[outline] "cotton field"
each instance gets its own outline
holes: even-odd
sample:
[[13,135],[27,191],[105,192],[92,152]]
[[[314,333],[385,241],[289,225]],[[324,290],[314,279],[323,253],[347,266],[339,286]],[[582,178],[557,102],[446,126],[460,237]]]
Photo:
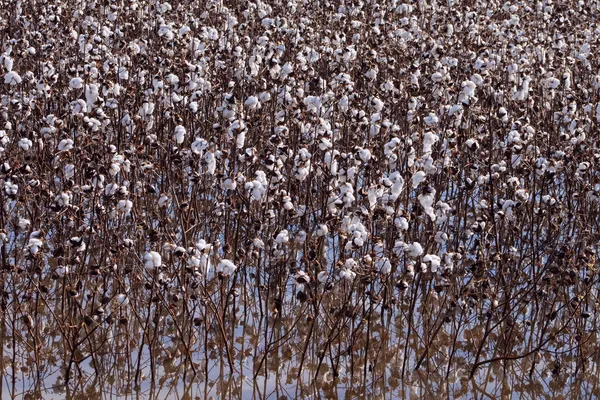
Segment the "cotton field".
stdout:
[[155,1],[151,0],[70,1],[0,0],[0,397],[13,399],[62,398],[135,399],[452,398],[596,398],[599,394],[599,267],[596,261],[600,240],[600,86],[598,1],[390,0]]

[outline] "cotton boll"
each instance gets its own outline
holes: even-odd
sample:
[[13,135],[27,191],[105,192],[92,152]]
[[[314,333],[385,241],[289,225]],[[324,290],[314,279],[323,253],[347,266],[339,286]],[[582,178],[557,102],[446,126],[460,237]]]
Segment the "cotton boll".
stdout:
[[224,277],[230,276],[236,271],[236,267],[234,263],[231,261],[227,259],[222,259],[217,266],[216,271],[218,274]]
[[424,134],[423,143],[423,152],[424,154],[428,154],[432,152],[432,147],[439,139],[438,135],[435,134],[431,132],[428,132]]
[[68,151],[72,149],[74,145],[74,141],[71,139],[64,139],[60,141],[58,145],[58,150],[61,151]]
[[318,273],[317,278],[318,282],[322,284],[325,284],[329,279],[329,273],[326,271],[322,271]]
[[423,257],[423,262],[425,263],[429,263],[429,265],[431,272],[436,273],[441,263],[441,259],[438,255],[428,254]]
[[176,125],[174,132],[173,139],[178,145],[182,144],[185,139],[186,131],[186,130],[182,125],[178,125],[177,127]]
[[546,79],[546,86],[550,89],[552,90],[557,88],[560,84],[560,80],[556,78],[552,77]]
[[413,244],[408,245],[408,246],[407,250],[410,257],[415,258],[416,258],[423,254],[424,251],[420,243],[416,242],[411,243]]
[[404,231],[408,230],[409,226],[408,220],[404,217],[397,217],[394,221],[395,227],[402,231]]
[[377,260],[375,266],[380,273],[384,275],[386,275],[390,274],[392,267],[390,260],[386,257],[382,257]]
[[36,255],[42,247],[43,245],[43,241],[37,238],[30,238],[28,244],[28,248],[29,252],[33,255]]
[[417,171],[412,177],[412,186],[413,188],[417,188],[426,178],[426,173],[423,171]]
[[431,126],[432,126],[436,125],[439,121],[439,119],[435,113],[431,112],[425,117],[423,121],[424,121],[426,125]]
[[75,77],[70,80],[69,87],[72,89],[81,89],[83,86],[83,79],[79,77]]
[[285,230],[280,231],[278,235],[277,235],[275,239],[276,243],[281,244],[279,245],[289,242],[289,234],[288,230],[284,229]]
[[260,108],[260,102],[257,96],[249,96],[246,101],[245,100],[244,106],[250,110],[255,110],[259,108]]
[[162,259],[161,255],[157,252],[153,251],[150,251],[145,253],[144,258],[144,264],[146,268],[150,269],[157,268],[161,267],[162,263]]
[[364,162],[368,162],[371,158],[371,154],[370,150],[362,148],[359,148],[357,152],[360,159]]
[[340,279],[345,280],[351,282],[356,278],[356,273],[349,269],[343,268],[339,271],[339,275]]
[[23,138],[19,140],[18,145],[22,150],[27,151],[31,149],[33,145],[32,141],[26,138]]
[[16,72],[14,71],[10,71],[4,75],[4,83],[13,86],[21,84],[22,80],[21,76]]
[[30,219],[20,218],[19,217],[18,226],[21,231],[24,231],[28,229],[31,225]]
[[326,235],[329,231],[328,226],[325,224],[319,224],[317,227],[315,234],[318,237],[322,237]]
[[424,210],[425,214],[429,216],[432,222],[436,220],[436,215],[433,208],[433,205],[435,197],[435,189],[428,187],[426,191],[418,196],[419,201]]
[[475,151],[479,148],[479,144],[477,140],[473,138],[469,138],[465,143],[465,144],[469,150],[474,151]]
[[117,204],[117,211],[125,216],[129,215],[133,206],[133,204],[131,200],[126,200],[124,199],[119,201]]

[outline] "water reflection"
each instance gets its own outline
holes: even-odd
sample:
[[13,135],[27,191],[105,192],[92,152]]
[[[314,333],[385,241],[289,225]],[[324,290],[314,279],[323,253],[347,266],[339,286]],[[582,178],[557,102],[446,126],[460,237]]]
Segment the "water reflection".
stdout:
[[293,286],[283,295],[259,285],[249,269],[228,278],[199,279],[184,273],[179,280],[161,283],[155,274],[140,270],[115,278],[130,288],[124,303],[115,291],[104,290],[102,277],[91,278],[85,291],[65,278],[29,278],[15,273],[7,279],[0,337],[2,341],[2,398],[165,398],[195,399],[222,398],[430,398],[437,395],[452,398],[521,398],[541,395],[589,397],[597,394],[598,343],[595,317],[582,310],[597,292],[593,281],[571,286],[569,291],[545,291],[542,280],[538,294],[530,286],[511,283],[515,295],[490,301],[483,286],[457,280],[453,286],[439,287],[424,274],[403,290],[383,280],[356,279],[353,283],[338,281],[334,286],[311,282],[302,298]]

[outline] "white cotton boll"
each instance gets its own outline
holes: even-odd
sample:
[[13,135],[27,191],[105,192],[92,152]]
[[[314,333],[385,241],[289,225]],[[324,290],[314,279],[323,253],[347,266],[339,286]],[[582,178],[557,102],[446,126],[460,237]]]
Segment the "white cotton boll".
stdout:
[[72,89],[81,89],[83,86],[83,79],[79,77],[75,77],[70,80],[69,87]]
[[339,277],[343,280],[350,281],[350,282],[354,280],[356,278],[356,274],[353,270],[342,268],[339,273]]
[[203,164],[204,162],[206,172],[210,175],[214,175],[216,168],[216,159],[215,155],[211,152],[209,151],[204,154],[203,159]]
[[264,249],[265,247],[265,245],[263,241],[259,238],[255,238],[253,241],[254,248],[255,247],[259,249]]
[[413,188],[417,188],[426,178],[426,173],[423,171],[417,171],[412,177],[412,186]]
[[463,108],[462,104],[454,104],[448,111],[448,115],[451,116],[455,114],[458,114],[462,113],[463,109]]
[[476,85],[475,83],[469,80],[470,81],[464,81],[462,84],[463,90],[462,92],[465,97],[470,98],[474,97],[475,93]]
[[436,220],[436,215],[434,211],[433,206],[435,195],[435,190],[432,188],[432,192],[420,194],[418,197],[420,203],[424,210],[425,214],[429,216],[432,222]]
[[469,138],[465,143],[465,144],[469,150],[474,151],[478,149],[479,148],[479,144],[477,140],[473,138]]
[[439,139],[438,135],[435,134],[431,132],[428,132],[424,134],[423,143],[423,152],[424,154],[428,154],[432,152],[432,147]]
[[308,177],[309,173],[309,172],[308,168],[302,167],[298,167],[300,168],[297,168],[294,175],[295,179],[300,180],[298,181],[303,181]]
[[64,139],[60,141],[58,145],[58,150],[61,151],[68,151],[72,149],[74,144],[74,141],[71,139]]
[[377,97],[373,97],[371,101],[371,104],[373,108],[376,112],[380,112],[383,110],[384,106],[384,102],[378,98]]
[[399,229],[399,230],[404,231],[408,230],[409,226],[408,220],[404,217],[397,217],[394,221],[395,226]]
[[151,269],[160,267],[162,264],[162,259],[161,255],[157,252],[153,251],[150,251],[145,253],[144,258],[144,264],[146,268]]
[[556,78],[552,77],[546,79],[546,86],[550,89],[552,90],[557,88],[560,84],[560,80]]
[[20,84],[22,82],[22,78],[21,77],[17,72],[13,71],[10,71],[4,75],[4,83],[13,86]]
[[243,130],[239,132],[236,137],[236,146],[238,149],[242,149],[243,148],[245,144],[246,134],[246,130]]
[[133,206],[133,204],[131,200],[126,200],[124,199],[119,201],[117,204],[117,211],[122,214],[126,215],[125,216],[129,215]]
[[327,138],[324,137],[319,140],[319,149],[323,151],[325,151],[333,146],[331,140]]
[[279,245],[289,242],[289,234],[288,230],[284,229],[276,236],[275,240]]
[[414,258],[418,257],[424,253],[423,249],[420,243],[416,242],[411,243],[413,244],[408,245],[407,251],[408,251],[410,257]]
[[435,239],[433,240],[437,241],[435,242],[442,245],[447,242],[448,238],[448,234],[444,232],[440,231],[438,231],[437,233],[436,231]]
[[371,158],[371,153],[369,149],[360,148],[359,150],[358,148],[358,155],[360,159],[364,162],[368,162]]
[[119,187],[119,185],[115,183],[111,183],[106,186],[104,191],[105,195],[110,197],[111,196],[115,195],[115,194]]
[[91,110],[93,106],[96,102],[97,101],[99,96],[99,92],[98,85],[96,84],[88,84],[85,88],[85,92],[87,111]]
[[248,97],[244,104],[244,106],[250,110],[254,110],[260,108],[260,103],[259,98],[253,95]]
[[19,229],[23,231],[27,230],[31,225],[31,223],[29,219],[21,218],[19,218],[18,225]]
[[392,267],[392,265],[388,257],[382,257],[377,260],[375,266],[380,273],[384,275],[386,275],[390,274]]
[[471,81],[477,86],[479,86],[483,85],[484,81],[483,77],[479,74],[475,74],[471,77]]
[[185,138],[186,132],[186,128],[181,125],[179,125],[175,127],[173,138],[178,145],[182,144]]
[[7,71],[12,71],[13,66],[14,62],[12,58],[7,55],[3,55],[5,56],[0,56],[0,60],[1,58],[3,61],[4,66]]
[[327,225],[325,224],[319,224],[316,229],[315,234],[318,237],[322,237],[326,235],[329,231],[329,229]]
[[326,271],[322,271],[318,273],[317,278],[318,282],[322,284],[325,284],[329,279],[329,273]]
[[28,249],[29,251],[32,255],[36,255],[42,247],[44,243],[39,239],[34,237],[29,239],[28,245]]
[[441,263],[441,259],[438,255],[428,254],[423,257],[423,262],[428,263],[430,264],[430,268],[431,272],[436,273]]
[[168,208],[171,204],[171,197],[164,193],[161,193],[161,194],[158,201],[158,206],[161,208]]
[[222,188],[228,190],[235,190],[237,186],[237,182],[234,180],[230,178],[228,178],[224,180],[222,184]]
[[435,113],[432,112],[428,114],[424,119],[425,124],[429,126],[433,126],[437,124],[439,122],[439,118],[438,117]]
[[27,151],[31,149],[33,145],[32,141],[26,138],[23,138],[19,140],[18,145],[22,150]]
[[338,102],[338,105],[339,109],[342,113],[346,113],[349,109],[349,100],[348,96],[344,95]]
[[442,81],[444,77],[444,74],[440,72],[436,72],[432,74],[431,79],[433,82],[438,83]]
[[217,266],[216,271],[216,272],[221,274],[224,276],[229,276],[233,274],[235,272],[236,268],[235,264],[231,261],[227,259],[222,259]]
[[61,192],[60,194],[55,197],[55,202],[57,205],[62,207],[67,206],[70,204],[71,197],[68,193],[64,192]]

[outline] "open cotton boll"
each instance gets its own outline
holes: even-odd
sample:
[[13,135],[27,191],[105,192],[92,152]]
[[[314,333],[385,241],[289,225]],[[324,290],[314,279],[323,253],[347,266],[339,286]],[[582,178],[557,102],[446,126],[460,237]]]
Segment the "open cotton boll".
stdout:
[[426,125],[431,126],[432,126],[436,125],[439,121],[439,119],[435,113],[431,112],[425,117],[423,121],[424,121]]
[[21,77],[17,72],[13,71],[10,71],[4,75],[4,83],[13,86],[20,84],[22,82],[22,78]]
[[417,171],[412,177],[412,184],[413,188],[417,188],[426,178],[426,173],[423,171]]
[[222,259],[217,266],[216,271],[217,273],[222,275],[225,276],[229,276],[233,274],[236,270],[236,268],[235,264],[231,261],[227,259]]
[[32,141],[26,138],[23,138],[19,140],[18,145],[22,150],[26,151],[30,150],[33,145]]
[[429,216],[432,222],[436,220],[436,215],[433,208],[433,205],[435,197],[435,189],[431,188],[428,191],[418,196],[419,201],[424,210],[425,214]]
[[69,87],[72,89],[81,89],[83,86],[83,79],[79,77],[75,77],[70,80]]
[[260,102],[257,96],[251,95],[253,96],[249,96],[244,103],[244,106],[250,110],[254,110],[260,108]]
[[428,263],[429,263],[430,268],[431,272],[437,272],[438,269],[441,263],[441,259],[438,255],[428,254],[423,257],[423,262]]
[[186,129],[181,125],[177,125],[179,126],[176,126],[174,132],[173,139],[178,145],[182,144],[185,138],[186,133]]
[[288,230],[284,229],[276,236],[275,241],[277,242],[275,243],[281,244],[279,245],[289,242],[289,234]]
[[407,250],[408,253],[410,257],[414,258],[418,257],[423,254],[424,251],[420,243],[416,242],[411,243],[413,244],[408,245]]
[[28,219],[23,218],[19,218],[18,225],[19,229],[23,231],[27,230],[31,225],[31,221]]
[[157,252],[153,251],[150,251],[145,253],[144,258],[144,264],[146,268],[151,269],[160,267],[162,264],[162,259],[161,255]]
[[399,230],[404,231],[408,230],[409,226],[408,220],[404,217],[397,217],[394,221],[395,226],[399,229]]
[[388,257],[382,257],[376,260],[375,266],[380,273],[384,275],[388,275],[391,271],[392,267],[392,265]]
[[438,135],[435,134],[431,132],[428,132],[424,134],[423,143],[423,152],[424,154],[428,154],[432,152],[432,147],[439,139]]
[[58,150],[61,151],[68,151],[72,149],[74,144],[74,141],[71,139],[64,139],[60,141],[58,145]]
[[29,251],[32,255],[36,255],[39,251],[43,245],[43,241],[39,239],[34,237],[29,239],[28,247]]
[[326,235],[329,231],[328,226],[325,224],[319,224],[317,227],[315,234],[318,237],[322,237]]
[[560,84],[560,80],[554,77],[549,77],[551,78],[546,79],[546,86],[550,89],[552,90],[557,88]]
[[342,268],[339,272],[339,277],[343,280],[350,281],[350,282],[354,280],[356,276],[356,273],[350,269],[344,268]]

